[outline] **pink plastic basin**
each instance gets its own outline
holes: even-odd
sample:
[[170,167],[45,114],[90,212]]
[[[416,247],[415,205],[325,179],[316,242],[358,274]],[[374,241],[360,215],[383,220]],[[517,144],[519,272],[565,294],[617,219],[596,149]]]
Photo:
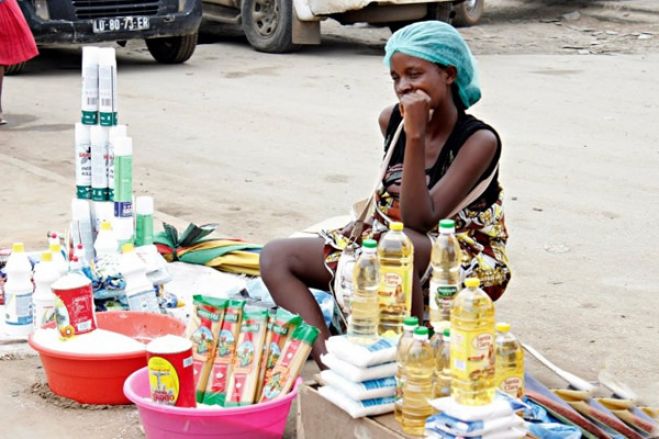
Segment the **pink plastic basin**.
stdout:
[[[130,374],[146,366],[146,353],[89,354],[63,353],[35,343],[30,335],[28,342],[32,348],[39,352],[50,389],[56,394],[69,398],[81,403],[118,405],[131,403],[122,392],[124,382]],[[183,335],[185,328],[184,324],[173,317],[160,314],[125,311],[96,313],[98,327],[123,334],[146,344],[152,339],[166,334]]]
[[291,392],[283,397],[273,401],[242,407],[208,409],[202,408],[183,408],[156,404],[150,398],[150,393],[147,367],[130,374],[124,385],[124,392],[127,398],[136,404],[147,438],[154,439],[213,438],[267,439],[282,438],[292,402],[297,394],[298,386],[303,382],[299,377]]

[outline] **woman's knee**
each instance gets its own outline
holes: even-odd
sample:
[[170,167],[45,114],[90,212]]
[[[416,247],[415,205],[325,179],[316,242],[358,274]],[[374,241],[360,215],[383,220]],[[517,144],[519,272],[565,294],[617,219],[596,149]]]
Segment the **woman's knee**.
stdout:
[[266,244],[260,252],[259,260],[260,272],[262,278],[266,281],[274,277],[283,270],[286,270],[285,262],[288,258],[286,256],[286,245],[283,244],[282,240],[275,240]]

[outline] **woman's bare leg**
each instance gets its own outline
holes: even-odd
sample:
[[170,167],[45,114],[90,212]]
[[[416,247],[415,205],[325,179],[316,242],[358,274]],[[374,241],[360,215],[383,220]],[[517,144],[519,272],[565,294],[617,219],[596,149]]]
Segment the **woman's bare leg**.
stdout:
[[5,66],[0,65],[0,119],[2,119],[2,112],[3,114],[2,105],[2,91],[4,74],[5,70]]
[[260,255],[260,269],[263,280],[277,305],[298,314],[308,323],[316,327],[320,330],[319,336],[313,347],[312,354],[315,361],[321,369],[325,368],[320,360],[320,355],[326,352],[325,341],[330,335],[319,306],[310,292],[308,287],[327,290],[332,277],[325,267],[323,254],[324,242],[321,238],[293,238],[273,241],[267,244],[263,249]]

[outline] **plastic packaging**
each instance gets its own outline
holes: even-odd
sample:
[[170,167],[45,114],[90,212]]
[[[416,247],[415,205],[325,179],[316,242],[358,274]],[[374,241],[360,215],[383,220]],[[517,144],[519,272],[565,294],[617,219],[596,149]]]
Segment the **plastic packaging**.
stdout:
[[362,251],[353,268],[353,293],[351,299],[351,313],[348,318],[347,336],[349,341],[356,344],[369,345],[378,340],[378,327],[379,319],[378,298],[379,276],[379,265],[376,253],[377,245],[376,241],[368,239],[363,241]]
[[32,266],[25,251],[23,243],[13,243],[12,250],[4,269],[7,276],[7,280],[4,286],[5,302],[5,330],[9,335],[17,337],[26,337],[32,332],[33,326],[33,320],[32,297],[33,293],[32,274]]
[[355,249],[351,246],[347,246],[342,253],[338,263],[336,273],[337,279],[334,284],[334,291],[338,304],[342,310],[348,314],[350,313],[350,303],[353,292],[353,277],[356,260]]
[[496,324],[497,333],[495,339],[495,382],[496,388],[517,398],[524,397],[524,352],[521,345],[517,339],[510,331],[510,325],[506,323],[501,322]]
[[323,370],[320,375],[323,382],[335,388],[355,401],[360,401],[370,399],[395,396],[396,392],[396,380],[392,377],[364,381],[360,383],[356,383],[348,380],[331,370]]
[[110,276],[119,273],[119,246],[117,238],[112,229],[111,224],[107,221],[102,221],[99,232],[94,245],[96,256],[96,268],[101,276]]
[[128,243],[123,245],[120,259],[119,270],[123,276],[125,281],[125,292],[128,302],[128,306],[131,311],[160,312],[158,302],[154,286],[149,280],[146,275],[146,268],[142,260],[136,253],[132,244]]
[[132,143],[132,139],[128,137],[120,137],[114,139],[114,177],[115,181],[114,190],[114,221],[115,231],[118,239],[121,244],[133,241],[133,192],[132,169],[132,156],[133,152]]
[[40,262],[35,266],[34,273],[34,280],[35,288],[33,297],[34,309],[34,317],[33,321],[35,329],[40,328],[49,322],[54,320],[56,297],[52,292],[51,287],[54,282],[58,280],[61,276],[54,264],[52,260],[52,253],[49,251],[41,254]]
[[69,272],[51,285],[52,291],[57,297],[55,309],[55,316],[58,329],[62,338],[66,339],[95,330],[97,326],[96,321],[94,301],[91,283],[89,279],[81,274]]
[[96,125],[98,122],[99,100],[99,48],[92,46],[84,46],[82,49],[82,82],[81,105],[82,115],[81,122],[86,125]]
[[107,170],[107,161],[109,134],[108,128],[96,125],[90,128],[91,150],[91,180],[92,192],[91,197],[93,201],[109,201],[109,194]]
[[173,335],[166,335],[155,339],[146,345],[147,364],[149,376],[151,399],[155,402],[166,405],[181,407],[196,407],[195,388],[192,363],[192,343],[188,339]]
[[99,51],[99,122],[101,126],[112,126],[117,125],[118,121],[117,70],[116,57],[114,48],[103,47]]
[[450,312],[453,300],[460,287],[461,279],[461,252],[459,243],[455,235],[455,222],[450,219],[442,219],[439,224],[439,235],[433,244],[431,255],[432,276],[430,281],[429,294],[430,322],[434,325],[440,322],[450,323]]
[[322,362],[328,367],[335,372],[347,379],[354,382],[361,382],[369,380],[392,377],[396,374],[396,363],[394,362],[382,364],[366,368],[360,368],[338,358],[332,354],[326,354],[321,357]]
[[366,368],[385,363],[389,363],[396,360],[397,345],[394,340],[386,339],[380,339],[367,346],[357,345],[349,341],[345,334],[328,338],[325,343],[328,352],[340,359],[361,368]]
[[76,198],[86,200],[91,199],[92,186],[91,188],[92,178],[91,145],[90,127],[81,123],[76,123],[75,128],[75,150]]
[[149,196],[141,196],[136,198],[136,226],[135,243],[136,247],[153,244],[153,221],[154,205],[153,198]]
[[323,386],[318,389],[319,394],[326,399],[342,409],[353,418],[359,418],[367,416],[374,416],[390,412],[393,410],[394,397],[377,398],[368,400],[358,401],[352,399],[331,386]]
[[394,411],[395,418],[400,424],[402,415],[402,391],[405,380],[405,364],[407,352],[413,339],[413,332],[418,326],[418,319],[415,317],[406,317],[404,320],[403,333],[398,341],[396,355],[396,373],[395,377],[397,385],[396,390],[396,397]]
[[405,379],[402,390],[403,397],[401,423],[404,432],[412,435],[423,436],[425,428],[426,419],[432,415],[433,410],[428,401],[432,398],[434,366],[434,353],[428,341],[428,329],[424,327],[417,327],[414,331],[413,340],[407,353],[404,368]]
[[451,394],[458,403],[474,406],[488,404],[492,401],[495,391],[494,376],[495,358],[494,354],[495,312],[493,302],[485,292],[479,288],[480,282],[477,278],[470,278],[465,281],[466,288],[459,293],[454,300],[451,312],[451,348],[450,352],[452,381],[451,386]]
[[411,311],[413,268],[413,245],[411,241],[403,232],[404,226],[399,222],[391,222],[389,231],[381,237],[378,247],[378,256],[380,264],[380,277],[379,300],[380,312],[379,335],[390,338],[395,337],[402,333],[404,317],[409,316]]

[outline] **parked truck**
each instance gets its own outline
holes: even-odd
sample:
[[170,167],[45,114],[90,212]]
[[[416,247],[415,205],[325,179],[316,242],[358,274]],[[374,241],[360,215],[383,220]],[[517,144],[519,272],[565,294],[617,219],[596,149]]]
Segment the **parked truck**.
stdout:
[[[183,63],[191,57],[197,44],[197,35],[202,15],[201,0],[19,0],[19,4],[38,45],[51,44],[90,44],[111,41],[123,42],[134,39],[144,39],[149,51],[156,61],[163,63]],[[22,64],[8,67],[7,74],[18,73],[22,68]]]
[[304,44],[320,44],[320,21],[331,18],[343,24],[366,23],[379,26],[387,26],[394,30],[413,22],[423,20],[437,20],[452,22],[456,25],[475,25],[483,14],[484,0],[383,0],[379,1],[367,0],[203,0],[203,15],[205,19],[221,23],[240,24],[249,43],[257,50],[274,53],[287,52],[295,49]]

